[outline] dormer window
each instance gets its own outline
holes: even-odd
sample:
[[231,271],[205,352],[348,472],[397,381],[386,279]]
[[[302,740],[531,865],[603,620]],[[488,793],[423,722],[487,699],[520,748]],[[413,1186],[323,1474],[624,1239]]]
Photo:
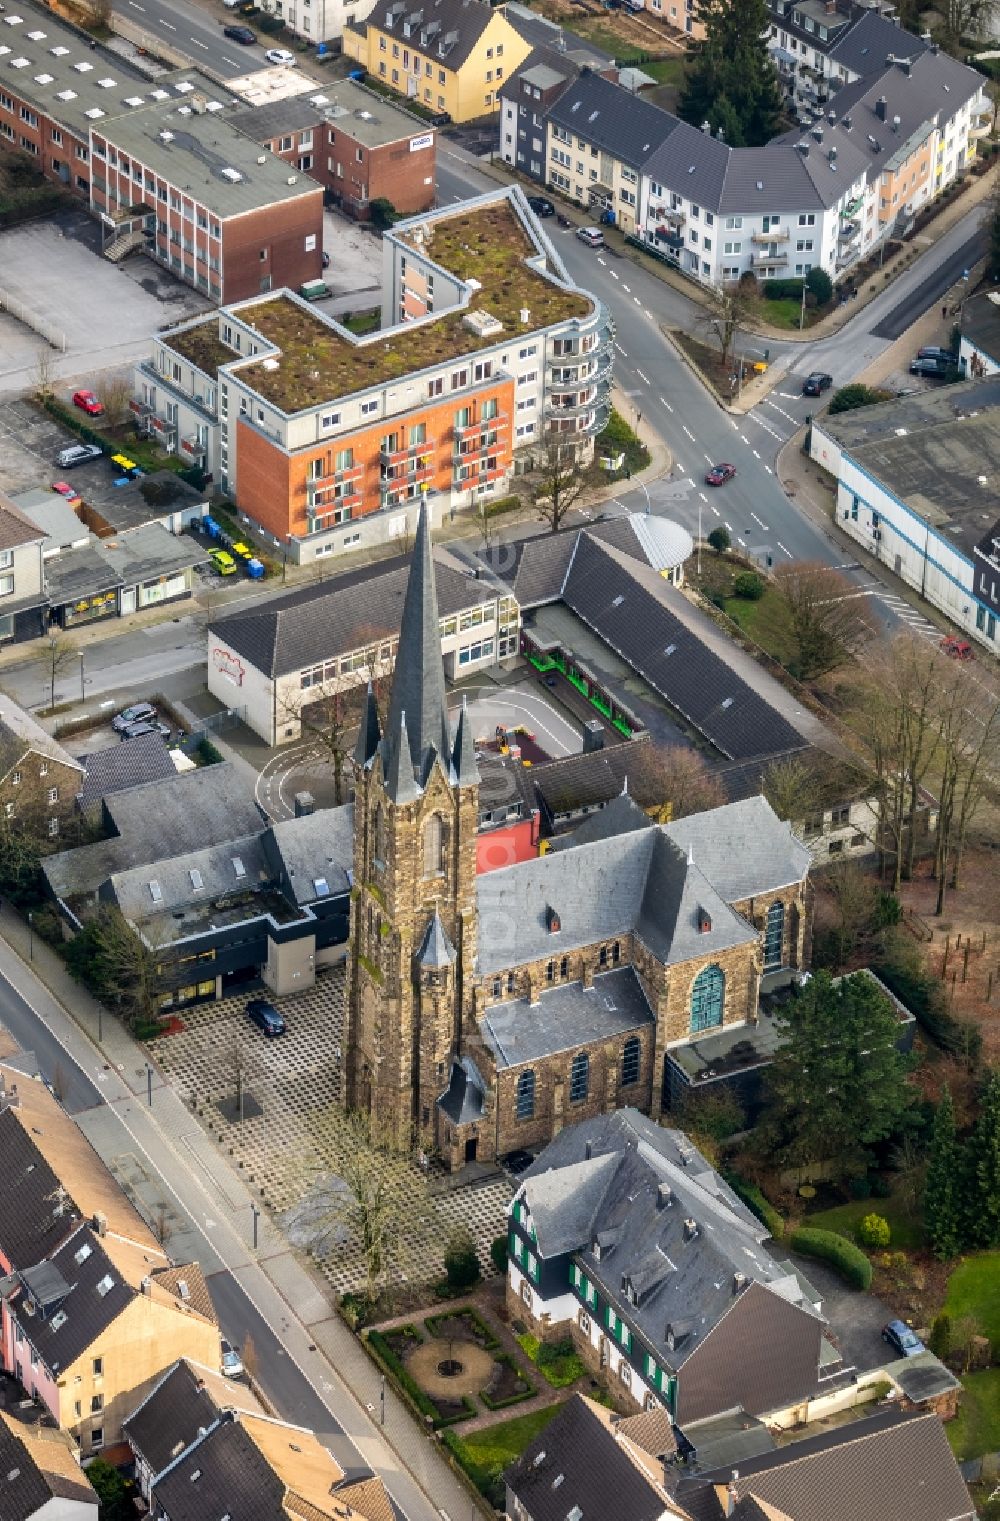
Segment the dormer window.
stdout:
[[561,920],[557,911],[551,905],[546,907],[545,918],[547,931],[551,934],[559,933],[561,930]]

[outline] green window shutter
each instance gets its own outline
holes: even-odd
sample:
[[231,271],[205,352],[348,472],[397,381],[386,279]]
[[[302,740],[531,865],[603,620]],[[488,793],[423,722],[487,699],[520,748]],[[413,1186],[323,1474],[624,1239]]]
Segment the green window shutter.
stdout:
[[539,1265],[537,1257],[529,1251],[527,1254],[527,1263],[529,1275],[536,1284],[539,1280]]
[[586,1295],[588,1304],[593,1307],[597,1307],[598,1299],[597,1292],[595,1287],[588,1279],[586,1282]]
[[614,1334],[615,1329],[615,1316],[611,1306],[607,1305],[605,1313],[605,1320],[607,1328]]
[[519,1242],[515,1233],[512,1230],[509,1234],[509,1255],[516,1263],[519,1258]]
[[665,1382],[666,1386],[664,1391],[669,1411],[673,1416],[676,1408],[676,1377],[668,1377]]
[[570,1283],[572,1287],[579,1288],[581,1283],[581,1271],[575,1263],[571,1263],[569,1270]]
[[631,1347],[631,1335],[627,1327],[622,1324],[620,1327],[621,1345],[626,1352],[630,1351]]

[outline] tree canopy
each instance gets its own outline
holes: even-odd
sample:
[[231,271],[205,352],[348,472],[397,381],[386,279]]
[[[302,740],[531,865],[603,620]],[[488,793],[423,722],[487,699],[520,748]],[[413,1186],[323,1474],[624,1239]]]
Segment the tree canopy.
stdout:
[[699,0],[695,11],[705,30],[704,41],[689,71],[677,111],[684,120],[699,128],[707,121],[714,134],[733,146],[760,146],[771,140],[780,129],[783,110],[782,91],[777,71],[765,43],[771,21],[765,0]]

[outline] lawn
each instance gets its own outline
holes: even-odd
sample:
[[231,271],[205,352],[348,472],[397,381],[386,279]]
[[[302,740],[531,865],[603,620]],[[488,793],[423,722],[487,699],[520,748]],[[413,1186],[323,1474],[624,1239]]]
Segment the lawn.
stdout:
[[759,646],[786,667],[796,658],[796,647],[791,628],[787,603],[770,586],[759,601],[736,597],[726,597],[725,612]]
[[[963,1316],[972,1316],[981,1323],[983,1332],[995,1346],[1000,1340],[1000,1252],[987,1252],[968,1258],[958,1264],[950,1276],[944,1309],[954,1319]],[[995,1445],[1000,1447],[1000,1440]]]
[[643,73],[648,75],[661,85],[670,85],[679,88],[684,79],[686,63],[684,56],[678,56],[656,61],[646,62],[640,66]]
[[443,1433],[443,1441],[479,1490],[496,1506],[503,1506],[503,1489],[500,1478],[504,1471],[544,1429],[562,1407],[560,1403],[487,1427],[463,1437],[450,1430]]
[[810,1227],[838,1232],[855,1241],[855,1229],[866,1214],[875,1213],[886,1219],[891,1229],[891,1249],[918,1250],[923,1244],[922,1223],[918,1215],[895,1199],[868,1198],[861,1200],[853,1200],[845,1204],[808,1214],[805,1224]]
[[338,319],[345,327],[356,335],[362,336],[379,328],[381,320],[381,309],[377,307],[353,313],[345,314]]
[[957,1417],[946,1425],[945,1429],[956,1458],[961,1461],[1000,1449],[1000,1368],[991,1368],[983,1371],[971,1373],[962,1377],[963,1393]]

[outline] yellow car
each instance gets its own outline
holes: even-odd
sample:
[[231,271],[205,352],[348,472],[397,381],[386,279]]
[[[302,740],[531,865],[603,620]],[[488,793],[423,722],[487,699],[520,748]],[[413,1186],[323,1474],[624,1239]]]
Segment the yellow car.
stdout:
[[228,552],[220,549],[209,550],[209,557],[220,575],[226,576],[237,573],[237,563]]

